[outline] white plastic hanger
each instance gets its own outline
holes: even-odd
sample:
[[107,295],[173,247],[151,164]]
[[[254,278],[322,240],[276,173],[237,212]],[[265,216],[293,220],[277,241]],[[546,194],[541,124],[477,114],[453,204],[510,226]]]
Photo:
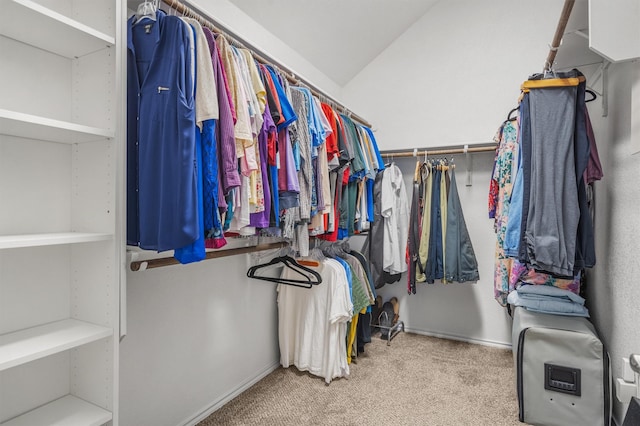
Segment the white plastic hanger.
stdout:
[[145,0],[143,3],[139,4],[136,13],[136,23],[140,22],[143,19],[150,19],[154,21],[156,20],[156,15],[157,7],[154,2],[148,1]]

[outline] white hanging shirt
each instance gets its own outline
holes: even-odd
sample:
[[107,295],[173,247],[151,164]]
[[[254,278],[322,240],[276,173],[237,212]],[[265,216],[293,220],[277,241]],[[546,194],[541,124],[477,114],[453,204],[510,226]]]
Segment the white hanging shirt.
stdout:
[[195,107],[196,111],[196,122],[201,131],[202,129],[202,122],[211,119],[219,119],[219,109],[217,93],[217,88],[214,76],[213,67],[207,41],[201,26],[197,20],[189,18],[181,18],[186,22],[194,27],[196,39],[195,42],[197,55],[195,55],[197,72],[196,77]]
[[[328,384],[333,378],[349,376],[349,369],[346,358],[346,340],[347,322],[351,319],[353,309],[345,269],[334,259],[325,259],[317,269],[322,278],[322,283],[309,289],[283,284],[278,285],[279,344],[280,350],[280,364],[286,368],[294,364],[298,369],[324,378]],[[282,278],[300,279],[300,276],[289,268],[283,267]]]

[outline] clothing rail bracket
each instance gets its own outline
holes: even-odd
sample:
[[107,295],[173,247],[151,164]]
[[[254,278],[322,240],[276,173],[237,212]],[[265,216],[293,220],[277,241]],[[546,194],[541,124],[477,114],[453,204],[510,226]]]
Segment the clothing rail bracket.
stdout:
[[466,160],[466,186],[471,188],[472,184],[472,157],[469,152],[469,146],[470,145],[466,144],[463,149],[463,153],[465,154]]

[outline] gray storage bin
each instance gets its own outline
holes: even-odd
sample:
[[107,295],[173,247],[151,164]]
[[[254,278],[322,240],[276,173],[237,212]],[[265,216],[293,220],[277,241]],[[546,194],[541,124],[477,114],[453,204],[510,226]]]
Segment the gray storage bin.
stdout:
[[610,374],[609,357],[593,326],[586,318],[555,315],[532,312],[522,308],[517,308],[514,313],[512,332],[512,345],[517,378],[517,389],[519,405],[519,420],[533,425],[556,426],[603,426],[610,426],[611,417]]

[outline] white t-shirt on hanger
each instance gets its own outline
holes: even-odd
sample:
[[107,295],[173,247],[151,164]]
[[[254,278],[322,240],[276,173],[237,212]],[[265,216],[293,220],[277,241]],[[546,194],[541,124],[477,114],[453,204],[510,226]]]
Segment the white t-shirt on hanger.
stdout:
[[[280,364],[286,368],[294,364],[298,369],[324,378],[327,383],[337,377],[346,377],[349,373],[346,357],[346,324],[352,317],[353,306],[351,302],[346,274],[343,267],[334,259],[325,259],[316,270],[321,274],[322,283],[315,285],[310,289],[283,284],[278,285],[279,342],[280,350]],[[283,278],[301,279],[301,277],[286,266],[281,274]]]

